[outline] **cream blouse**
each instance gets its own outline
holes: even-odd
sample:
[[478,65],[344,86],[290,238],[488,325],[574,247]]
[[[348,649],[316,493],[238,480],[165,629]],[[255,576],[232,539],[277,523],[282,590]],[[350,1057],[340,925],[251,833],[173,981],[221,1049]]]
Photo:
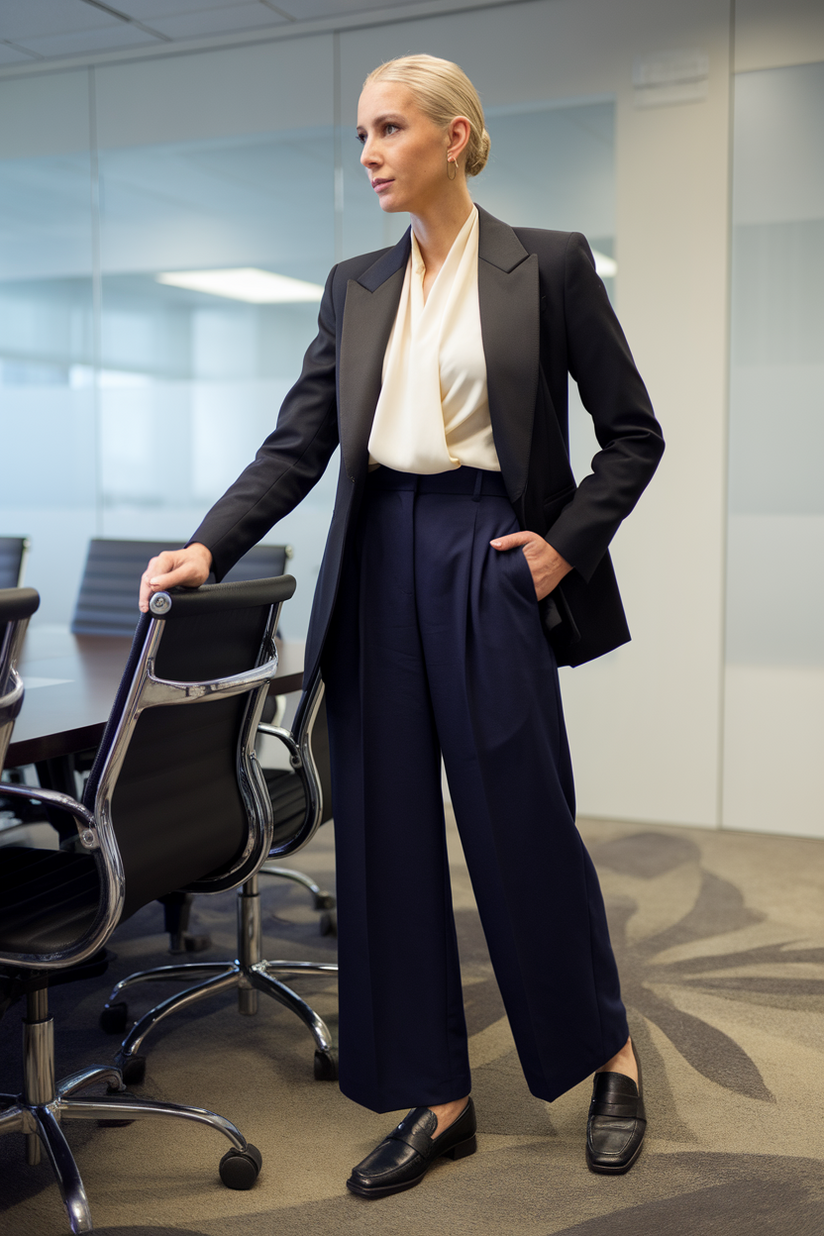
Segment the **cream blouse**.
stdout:
[[423,285],[425,266],[414,233],[398,309],[384,357],[381,388],[368,445],[370,466],[380,464],[399,471],[423,474],[446,472],[464,465],[491,471],[500,471],[489,415],[486,366],[482,340],[478,295],[478,255],[479,215],[473,206],[424,302]]

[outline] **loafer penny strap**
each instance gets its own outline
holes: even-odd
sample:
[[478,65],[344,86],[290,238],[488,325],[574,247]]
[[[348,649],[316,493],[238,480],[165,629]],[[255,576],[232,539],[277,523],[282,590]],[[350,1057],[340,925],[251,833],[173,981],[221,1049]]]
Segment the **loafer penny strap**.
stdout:
[[590,1116],[608,1116],[626,1119],[638,1119],[645,1120],[645,1113],[642,1101],[637,1098],[628,1097],[627,1102],[623,1103],[592,1099],[590,1110]]
[[386,1140],[398,1140],[407,1145],[423,1157],[428,1157],[431,1152],[433,1142],[431,1137],[421,1128],[413,1128],[405,1129],[400,1125]]

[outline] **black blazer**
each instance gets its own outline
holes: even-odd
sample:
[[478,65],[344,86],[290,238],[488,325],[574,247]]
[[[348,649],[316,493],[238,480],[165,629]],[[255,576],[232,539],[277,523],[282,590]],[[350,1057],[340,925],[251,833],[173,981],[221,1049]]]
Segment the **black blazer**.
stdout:
[[[532,229],[513,229],[479,208],[479,299],[492,431],[504,481],[521,527],[541,534],[575,568],[542,605],[547,634],[561,664],[581,664],[630,639],[607,548],[618,526],[634,506],[654,472],[665,445],[646,390],[582,234]],[[316,589],[306,649],[305,675],[316,671],[333,612],[348,537],[354,526],[367,472],[368,440],[379,392],[384,353],[396,313],[410,249],[409,230],[395,247],[346,260],[330,271],[320,308],[318,335],[306,353],[300,378],[286,397],[275,428],[244,472],[210,511],[192,538],[211,549],[217,579],[301,501],[321,476],[336,446],[341,445],[341,462],[335,507]],[[575,378],[601,448],[592,462],[592,472],[576,487],[568,459],[567,373]]]

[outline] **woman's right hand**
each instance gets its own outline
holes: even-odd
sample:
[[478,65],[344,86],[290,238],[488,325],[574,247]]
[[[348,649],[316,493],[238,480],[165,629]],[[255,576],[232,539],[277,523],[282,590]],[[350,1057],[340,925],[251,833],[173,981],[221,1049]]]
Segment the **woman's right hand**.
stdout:
[[147,613],[152,594],[177,586],[198,587],[206,581],[212,566],[212,554],[205,545],[194,543],[177,551],[165,551],[150,560],[141,579],[139,598],[139,610]]

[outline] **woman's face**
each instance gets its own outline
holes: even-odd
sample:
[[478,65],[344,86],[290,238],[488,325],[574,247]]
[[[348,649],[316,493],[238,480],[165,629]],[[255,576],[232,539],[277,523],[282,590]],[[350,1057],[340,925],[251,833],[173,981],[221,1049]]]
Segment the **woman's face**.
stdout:
[[411,90],[400,82],[374,81],[365,87],[358,102],[357,135],[363,146],[361,159],[384,212],[408,211],[413,214],[425,213],[428,207],[434,207],[449,189],[446,168],[449,134],[428,118],[418,106]]

